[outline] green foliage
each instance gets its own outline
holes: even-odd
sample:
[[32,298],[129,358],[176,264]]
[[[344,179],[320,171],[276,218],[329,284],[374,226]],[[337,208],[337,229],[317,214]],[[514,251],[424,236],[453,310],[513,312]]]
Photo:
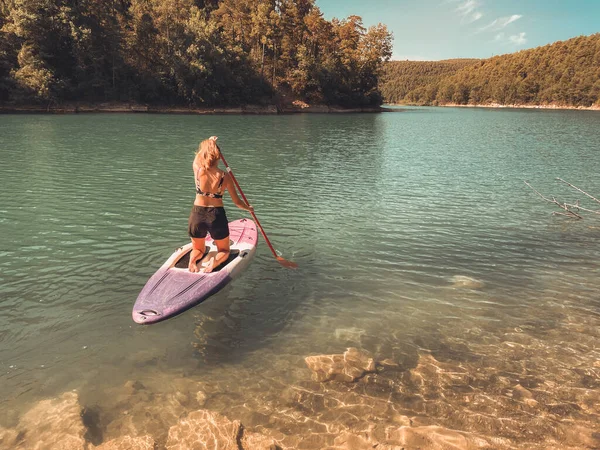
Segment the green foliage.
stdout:
[[456,60],[433,62],[391,62],[386,65],[381,87],[385,100],[392,103],[408,103],[428,105],[437,104],[464,104],[537,105],[582,106],[587,107],[600,104],[600,33],[589,36],[583,36],[533,49],[483,60]]
[[327,103],[336,103],[346,107],[355,105],[364,106],[379,105],[382,100],[378,87],[378,78],[383,62],[391,57],[391,35],[382,24],[367,30],[363,27],[361,18],[357,16],[352,16],[342,21],[334,20],[330,30],[331,36],[330,40],[332,48],[321,57],[322,63],[317,78],[321,85],[324,98]]
[[5,0],[0,3],[0,101],[16,103],[70,101],[134,101],[163,104],[200,105],[225,105],[268,102],[284,92],[302,100],[352,106],[381,104],[378,79],[383,63],[391,56],[391,35],[383,24],[365,30],[360,17],[352,16],[344,20],[326,21],[312,0],[43,0]]
[[14,51],[15,46],[10,43],[9,34],[0,30],[0,102],[8,99],[11,92],[15,90],[14,81],[10,71],[17,65],[17,56]]
[[457,59],[440,61],[391,61],[385,64],[380,88],[385,100],[390,103],[398,103],[407,102],[415,104],[428,104],[436,97],[441,87],[444,91],[444,96],[449,98],[453,97],[454,89],[446,85],[441,86],[440,81],[465,67],[474,65],[479,60],[473,59]]

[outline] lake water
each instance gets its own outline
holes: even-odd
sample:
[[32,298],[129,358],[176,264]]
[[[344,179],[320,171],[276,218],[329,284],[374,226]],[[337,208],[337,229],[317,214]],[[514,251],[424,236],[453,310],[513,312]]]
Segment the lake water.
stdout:
[[[558,181],[558,176],[600,199],[600,112],[432,108],[407,108],[398,113],[260,116],[124,115],[0,115],[0,430],[19,429],[20,418],[37,403],[76,390],[91,444],[98,444],[122,435],[151,434],[162,449],[170,426],[189,411],[204,408],[242,422],[247,429],[274,437],[282,448],[322,448],[333,445],[339,434],[364,432],[368,424],[397,427],[408,417],[413,428],[437,425],[469,439],[485,438],[492,448],[595,448],[600,446],[600,269],[600,219],[587,212],[581,222],[550,214],[556,209],[523,184],[526,179],[542,194],[600,210],[600,205]],[[131,308],[142,286],[176,248],[187,241],[187,218],[195,194],[191,163],[199,140],[218,134],[223,152],[274,246],[287,258],[300,264],[296,272],[279,266],[261,239],[255,260],[238,280],[202,304],[177,317],[149,327],[132,323]],[[304,357],[344,353],[349,346],[369,353],[379,363],[378,371],[352,383],[312,381]],[[247,216],[227,201],[229,220]]]

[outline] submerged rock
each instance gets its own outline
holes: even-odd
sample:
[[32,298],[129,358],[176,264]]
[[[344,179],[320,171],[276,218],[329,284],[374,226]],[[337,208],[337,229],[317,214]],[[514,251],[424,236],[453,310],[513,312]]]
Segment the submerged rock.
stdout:
[[360,343],[363,335],[367,333],[364,329],[360,329],[355,327],[350,328],[337,328],[335,331],[335,336],[337,340],[344,341],[350,341],[354,343]]
[[428,352],[420,352],[417,366],[406,374],[406,379],[410,381],[413,385],[422,387],[423,393],[427,395],[438,392],[449,387],[456,387],[461,386],[467,388],[472,380],[468,370],[458,365],[441,362],[437,360]]
[[451,278],[452,286],[454,288],[477,289],[482,289],[484,286],[484,282],[468,276],[456,275]]
[[351,347],[343,354],[311,356],[305,358],[306,365],[313,371],[313,379],[320,382],[333,380],[345,382],[353,382],[370,372],[375,372],[376,368],[376,363],[369,353]]
[[522,400],[533,399],[533,394],[528,390],[519,384],[517,384],[513,389],[512,394],[513,398],[517,400]]
[[206,410],[198,410],[191,413],[169,429],[168,437],[166,448],[170,450],[186,450],[190,449],[207,450],[217,449],[222,450],[239,450],[238,440],[241,433],[241,425],[239,421],[231,421],[222,415]]
[[114,439],[94,448],[94,450],[154,450],[155,446],[155,442],[151,436],[137,437],[124,436],[120,438]]
[[19,440],[17,448],[43,450],[63,449],[67,450],[85,450],[87,445],[84,437],[86,430],[81,417],[82,409],[78,401],[78,395],[74,392],[67,392],[58,398],[40,401],[31,409],[22,416],[17,427]]
[[370,441],[366,438],[352,433],[343,433],[335,439],[333,446],[326,447],[322,450],[371,450],[374,448],[382,448],[378,446],[374,447],[377,445]]
[[461,432],[437,426],[422,426],[418,427],[403,427],[388,430],[386,442],[408,448],[424,448],[432,450],[464,450],[486,448],[491,448],[490,442],[482,438],[469,435],[468,433]]
[[277,446],[274,439],[261,434],[257,433],[244,432],[241,442],[241,446],[243,450],[276,450]]
[[206,402],[207,397],[206,393],[201,390],[196,393],[196,399],[200,407],[203,407]]
[[[103,420],[101,425],[104,430],[103,436],[105,440],[117,439],[123,436],[139,437],[150,436],[159,448],[163,447],[167,439],[169,427],[177,423],[180,417],[190,411],[198,408],[198,402],[193,392],[198,390],[198,383],[183,378],[170,378],[167,391],[157,389],[151,382],[129,381],[122,386],[106,392],[106,398],[102,405],[103,417],[111,420],[107,423]],[[161,384],[163,379],[154,379],[153,383]]]
[[403,426],[401,427],[386,427],[383,431],[383,435],[377,436],[370,432],[366,432],[358,434],[349,432],[343,433],[335,439],[333,446],[327,447],[323,450],[371,450],[375,448],[385,450],[416,449],[439,450],[469,450],[493,448],[490,441],[476,436],[472,436],[467,433],[457,431],[437,426],[423,426],[417,427]]
[[0,427],[0,450],[6,450],[15,448],[17,442],[18,432],[13,429],[7,429]]

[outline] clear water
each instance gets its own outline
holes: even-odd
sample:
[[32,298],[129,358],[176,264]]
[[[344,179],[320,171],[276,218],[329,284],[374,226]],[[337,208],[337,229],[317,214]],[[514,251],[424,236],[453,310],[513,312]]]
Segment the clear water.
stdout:
[[[96,444],[129,431],[122,426],[122,415],[163,408],[150,424],[139,422],[138,429],[151,429],[160,444],[179,415],[202,406],[242,421],[248,429],[276,435],[289,447],[322,448],[341,430],[355,431],[355,423],[285,393],[296,388],[340,398],[352,392],[393,403],[394,409],[422,424],[433,424],[478,435],[506,438],[505,445],[538,445],[549,436],[560,444],[594,445],[598,438],[600,287],[600,217],[574,221],[550,213],[556,209],[524,185],[525,179],[544,194],[594,207],[583,195],[554,180],[559,176],[600,199],[600,116],[598,112],[422,108],[409,108],[395,114],[255,116],[117,115],[1,115],[0,125],[0,427],[15,427],[21,415],[38,401],[76,389],[82,406],[95,421],[88,438]],[[254,261],[240,279],[201,305],[169,321],[146,327],[133,324],[130,309],[145,282],[175,248],[186,242],[187,217],[194,197],[191,164],[199,139],[218,134],[225,155],[276,249],[301,267],[295,272],[280,267],[262,241]],[[341,353],[353,346],[398,365],[371,380],[353,384],[313,383],[304,356]],[[455,383],[427,375],[429,356],[434,365],[450,364],[470,374],[462,392]],[[574,441],[560,428],[575,422],[584,428],[588,441]],[[515,402],[514,385],[527,387],[537,404],[533,406]],[[135,381],[142,383],[147,396],[122,393]],[[427,382],[420,388],[404,381],[408,374],[420,374]],[[171,404],[164,399],[181,391],[192,400]],[[370,420],[386,424],[394,419],[383,412]],[[229,202],[229,220],[245,216]],[[313,423],[335,423],[330,434]],[[499,417],[509,418],[512,425],[494,426]]]

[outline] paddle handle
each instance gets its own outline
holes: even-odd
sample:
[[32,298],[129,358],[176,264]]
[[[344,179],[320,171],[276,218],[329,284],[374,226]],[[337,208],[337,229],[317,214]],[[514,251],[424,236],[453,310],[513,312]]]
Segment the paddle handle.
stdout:
[[[220,157],[226,167],[226,168],[242,198],[247,205],[251,205],[250,204],[240,186],[236,178],[231,169],[227,163],[221,151],[220,153]],[[249,211],[260,230],[269,248],[275,257],[279,258],[274,248],[270,242],[265,232],[258,219],[253,211]]]

